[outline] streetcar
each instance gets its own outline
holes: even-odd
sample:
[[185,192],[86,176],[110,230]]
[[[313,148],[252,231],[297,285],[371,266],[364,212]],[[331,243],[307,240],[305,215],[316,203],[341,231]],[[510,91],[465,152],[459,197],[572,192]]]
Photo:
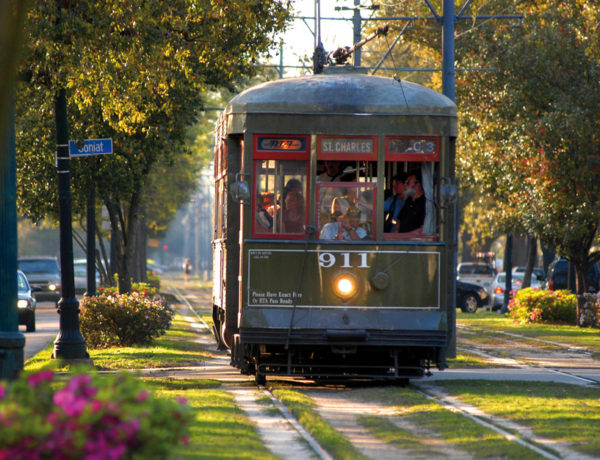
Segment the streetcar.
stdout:
[[450,99],[429,88],[403,80],[366,75],[355,71],[336,72],[267,82],[240,93],[229,102],[216,125],[214,158],[215,200],[213,319],[218,346],[231,349],[231,364],[263,384],[268,376],[287,376],[320,379],[376,379],[404,381],[429,374],[430,365],[444,370],[447,358],[455,354],[454,256],[455,250],[455,197],[454,161],[457,130],[457,108]]

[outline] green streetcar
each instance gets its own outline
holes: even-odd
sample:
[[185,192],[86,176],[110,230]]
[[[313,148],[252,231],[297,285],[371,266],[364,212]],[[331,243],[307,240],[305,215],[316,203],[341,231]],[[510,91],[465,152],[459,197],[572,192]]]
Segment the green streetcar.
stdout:
[[316,378],[358,378],[403,380],[422,377],[432,364],[443,370],[446,357],[455,354],[454,270],[455,238],[454,152],[457,133],[457,109],[451,99],[415,83],[355,73],[338,72],[269,82],[250,89],[233,98],[218,121],[215,146],[215,210],[213,315],[218,345],[231,349],[232,364],[264,384],[267,374]]

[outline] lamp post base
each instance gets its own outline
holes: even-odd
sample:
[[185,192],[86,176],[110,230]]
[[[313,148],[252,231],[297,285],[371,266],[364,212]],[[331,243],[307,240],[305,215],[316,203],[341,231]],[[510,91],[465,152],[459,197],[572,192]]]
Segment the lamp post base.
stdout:
[[24,366],[24,356],[25,336],[19,331],[10,332],[4,331],[0,331],[0,379],[14,380],[18,375]]

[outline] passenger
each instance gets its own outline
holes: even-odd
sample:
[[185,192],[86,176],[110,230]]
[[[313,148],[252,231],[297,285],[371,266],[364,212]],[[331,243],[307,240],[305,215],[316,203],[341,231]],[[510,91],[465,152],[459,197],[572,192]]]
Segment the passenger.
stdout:
[[261,233],[265,233],[270,232],[273,226],[273,218],[266,209],[265,196],[270,194],[257,194],[257,205],[255,217],[255,228],[256,232]]
[[384,222],[384,232],[388,233],[394,231],[394,228],[401,210],[406,200],[405,189],[405,182],[407,178],[405,173],[401,172],[392,178],[392,187],[393,195],[389,196],[384,202],[384,213],[385,217]]
[[326,224],[323,228],[320,234],[320,239],[329,240],[362,240],[367,236],[367,232],[360,225],[361,211],[355,207],[350,207],[342,217],[340,220]]
[[400,233],[410,233],[408,232],[418,233],[422,232],[426,211],[425,207],[426,201],[421,182],[421,176],[419,171],[414,172],[410,172],[407,177],[405,191],[406,200],[403,207],[398,216],[398,220],[393,231]]
[[290,179],[286,185],[283,192],[282,223],[282,233],[304,233],[305,215],[305,206],[302,191],[302,185],[300,181],[296,179]]
[[317,182],[339,182],[343,180],[344,172],[344,166],[343,162],[339,161],[335,161],[325,160],[325,172],[317,175]]

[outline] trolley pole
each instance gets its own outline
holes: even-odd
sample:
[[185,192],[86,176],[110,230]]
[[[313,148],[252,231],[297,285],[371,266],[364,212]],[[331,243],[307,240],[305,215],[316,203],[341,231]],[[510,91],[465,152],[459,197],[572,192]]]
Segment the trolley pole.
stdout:
[[[455,103],[455,70],[454,65],[455,43],[454,39],[455,25],[454,0],[443,0],[442,33],[442,93]],[[452,230],[452,261],[450,287],[451,285],[451,305],[449,323],[455,326],[449,339],[447,357],[453,357],[456,353],[456,287],[458,255],[458,211],[459,207],[457,199],[453,205]],[[455,158],[451,156],[450,161],[453,171],[455,167]],[[451,151],[451,155],[456,154]]]

